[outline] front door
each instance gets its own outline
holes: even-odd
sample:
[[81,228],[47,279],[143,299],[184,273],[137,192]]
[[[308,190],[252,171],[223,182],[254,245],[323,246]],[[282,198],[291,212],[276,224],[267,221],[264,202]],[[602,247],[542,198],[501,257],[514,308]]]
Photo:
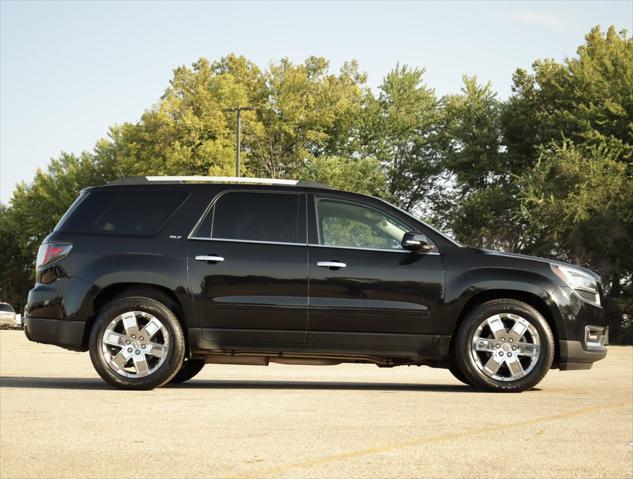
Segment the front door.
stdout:
[[200,326],[207,343],[215,349],[246,349],[278,344],[304,344],[307,327],[307,255],[305,217],[305,195],[298,192],[251,191],[228,191],[219,195],[189,240],[188,259],[190,282]]
[[406,251],[400,247],[402,236],[412,228],[380,208],[337,197],[315,196],[313,200],[310,228],[314,228],[309,247],[309,266],[310,292],[308,345],[323,344],[346,352],[357,351],[388,352],[392,350],[402,352],[408,351],[421,353],[426,349],[431,350],[434,342],[434,322],[439,320],[439,306],[443,296],[444,268],[442,259],[437,249],[422,254]]

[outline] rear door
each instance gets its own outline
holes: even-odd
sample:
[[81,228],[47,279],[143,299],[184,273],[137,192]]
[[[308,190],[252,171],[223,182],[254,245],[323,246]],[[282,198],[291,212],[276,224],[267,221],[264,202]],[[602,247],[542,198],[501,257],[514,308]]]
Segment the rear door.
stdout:
[[317,195],[311,200],[309,226],[310,230],[309,261],[310,295],[308,344],[357,351],[411,351],[420,352],[431,347],[435,340],[433,323],[438,319],[443,292],[444,276],[443,262],[437,248],[422,254],[403,250],[400,245],[402,236],[413,228],[383,209],[339,196]]
[[206,339],[215,347],[222,349],[235,347],[244,348],[277,344],[304,344],[307,328],[307,304],[308,298],[306,228],[305,218],[306,200],[304,193],[280,191],[251,191],[239,190],[225,192],[218,195],[189,239],[188,256],[190,282],[200,326]]

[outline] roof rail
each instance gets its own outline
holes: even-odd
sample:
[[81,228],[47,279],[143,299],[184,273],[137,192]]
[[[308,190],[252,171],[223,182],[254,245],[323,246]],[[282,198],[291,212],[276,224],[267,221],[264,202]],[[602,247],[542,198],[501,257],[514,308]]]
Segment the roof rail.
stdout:
[[134,176],[117,179],[109,182],[108,185],[119,185],[147,183],[225,183],[271,185],[298,186],[306,186],[331,189],[326,185],[300,180],[242,177],[216,176]]

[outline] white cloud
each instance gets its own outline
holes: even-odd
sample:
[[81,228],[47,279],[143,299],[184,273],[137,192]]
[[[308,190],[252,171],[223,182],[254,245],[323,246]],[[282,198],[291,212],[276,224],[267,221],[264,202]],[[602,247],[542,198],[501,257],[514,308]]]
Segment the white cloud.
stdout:
[[559,29],[563,29],[565,27],[565,23],[559,18],[555,16],[544,13],[532,12],[520,12],[512,15],[513,20],[520,23],[538,25]]

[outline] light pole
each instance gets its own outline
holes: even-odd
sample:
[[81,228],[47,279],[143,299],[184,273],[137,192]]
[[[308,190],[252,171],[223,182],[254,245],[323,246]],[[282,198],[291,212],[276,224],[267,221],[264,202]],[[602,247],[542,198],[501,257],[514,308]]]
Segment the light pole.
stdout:
[[224,109],[221,111],[226,112],[236,112],[237,121],[236,142],[236,176],[240,178],[240,160],[241,138],[241,111],[251,111],[257,108],[250,106],[236,106],[238,107]]

